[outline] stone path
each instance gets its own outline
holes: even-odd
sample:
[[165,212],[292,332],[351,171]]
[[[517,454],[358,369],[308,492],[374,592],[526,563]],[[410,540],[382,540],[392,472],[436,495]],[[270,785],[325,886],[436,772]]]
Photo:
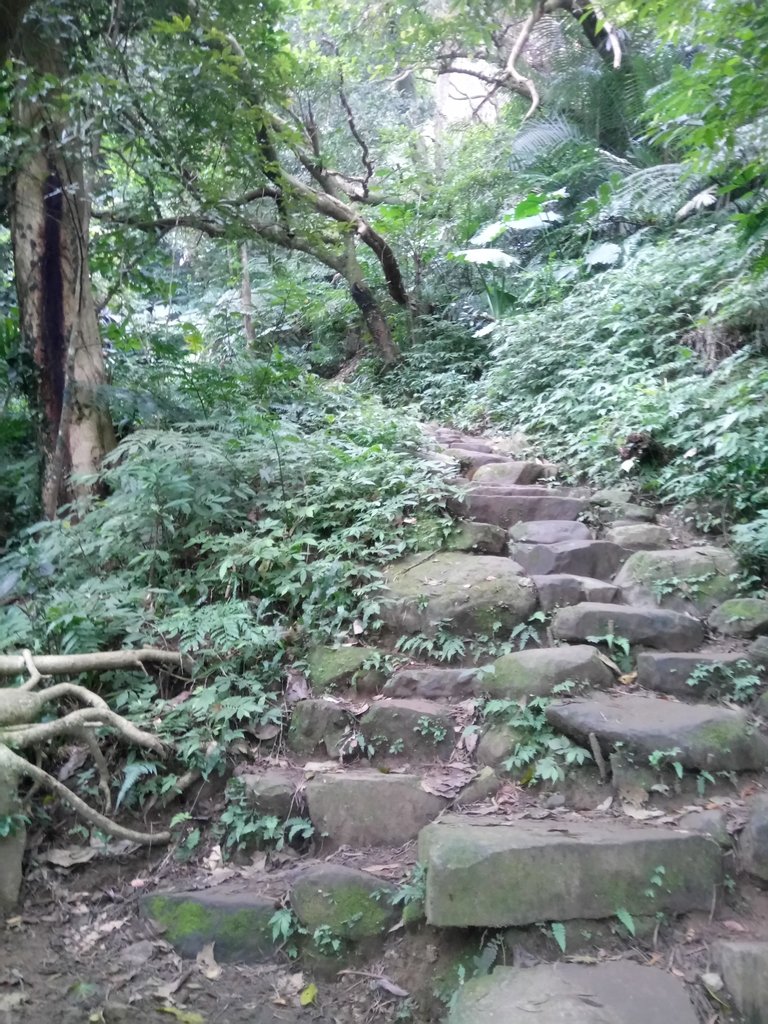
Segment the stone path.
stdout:
[[[718,927],[729,877],[768,880],[768,798],[761,797],[768,760],[768,740],[763,729],[768,601],[739,598],[734,557],[710,542],[685,547],[628,488],[594,492],[557,484],[557,467],[509,455],[506,445],[439,428],[434,435],[444,454],[458,462],[463,490],[451,505],[461,522],[442,548],[413,554],[389,567],[381,599],[384,630],[379,649],[355,645],[316,649],[307,656],[311,695],[295,703],[283,761],[242,777],[255,810],[285,818],[306,814],[318,832],[315,856],[245,887],[146,897],[145,907],[188,956],[219,935],[224,956],[255,960],[271,955],[276,945],[268,925],[277,890],[288,888],[289,906],[308,936],[326,923],[349,951],[361,943],[383,943],[393,923],[380,866],[408,860],[406,844],[418,840],[418,860],[427,869],[424,895],[406,904],[406,920],[424,918],[429,929],[550,929],[550,964],[496,971],[464,987],[448,1018],[449,1024],[536,1021],[540,1024],[625,1024],[737,1020],[739,1009],[751,1024],[768,1023],[768,942],[722,941],[711,948],[708,968],[726,985],[713,1001],[700,984],[690,988],[658,966],[604,962],[594,966],[558,963],[564,936],[566,955],[590,944],[584,937],[611,921],[614,931],[652,934],[677,915],[701,911]],[[533,708],[547,739],[541,755],[555,761],[581,744],[587,764],[568,768],[565,782],[528,789],[529,765],[509,775],[501,765],[532,740],[519,719]],[[756,795],[751,803],[738,802],[732,824],[744,828],[744,853],[734,852],[727,815],[737,802],[706,793],[739,792],[741,778]],[[485,698],[510,702],[513,720],[483,718],[479,711]],[[411,662],[392,664],[394,642],[403,637]],[[513,637],[511,652],[490,654],[491,643]],[[476,664],[468,647],[475,640],[485,653]],[[458,660],[447,667],[439,655],[453,651]]]

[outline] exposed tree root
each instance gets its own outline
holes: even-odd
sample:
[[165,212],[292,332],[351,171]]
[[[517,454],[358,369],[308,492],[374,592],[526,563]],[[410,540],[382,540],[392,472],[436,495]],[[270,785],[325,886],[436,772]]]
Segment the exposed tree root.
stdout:
[[42,769],[32,764],[12,751],[0,742],[0,784],[22,777],[28,777],[50,790],[70,805],[85,821],[111,836],[144,845],[160,845],[168,843],[171,837],[170,832],[145,833],[121,826],[92,808],[64,785]]

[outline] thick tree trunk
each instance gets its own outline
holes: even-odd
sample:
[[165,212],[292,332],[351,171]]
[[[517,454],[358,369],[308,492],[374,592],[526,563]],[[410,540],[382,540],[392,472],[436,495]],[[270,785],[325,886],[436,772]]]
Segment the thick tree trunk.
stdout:
[[[60,502],[87,495],[93,486],[71,478],[84,474],[93,475],[99,470],[102,458],[115,444],[114,432],[102,390],[107,378],[91,282],[88,255],[89,206],[81,166],[41,129],[36,150],[24,165],[16,170],[11,211],[11,227],[22,336],[36,368],[31,396],[40,417],[40,437],[43,460],[42,498],[45,514],[52,519]],[[23,121],[31,125],[36,119],[34,111],[27,111]]]

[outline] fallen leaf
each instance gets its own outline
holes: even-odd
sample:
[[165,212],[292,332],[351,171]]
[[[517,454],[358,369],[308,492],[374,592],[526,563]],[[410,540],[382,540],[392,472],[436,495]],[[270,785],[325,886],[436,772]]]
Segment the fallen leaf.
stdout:
[[352,630],[354,635],[359,635],[363,633],[365,628],[361,620],[355,619],[352,625]]
[[123,949],[119,954],[119,958],[121,962],[134,966],[141,966],[150,960],[154,954],[155,950],[155,946],[153,942],[149,940],[141,940],[131,944]]
[[725,928],[732,932],[739,933],[744,933],[749,930],[739,922],[734,920],[727,920],[722,922]]
[[292,704],[308,698],[310,694],[310,689],[309,684],[305,676],[300,672],[294,669],[286,669],[286,684],[284,696],[287,703]]
[[622,809],[624,814],[636,820],[642,821],[662,817],[664,813],[663,811],[654,809],[637,807],[627,803],[624,803]]
[[701,975],[700,979],[703,985],[711,992],[718,992],[725,986],[722,977],[718,974],[714,972],[706,972]]
[[219,979],[222,974],[222,969],[215,959],[214,952],[214,941],[203,946],[196,956],[196,962],[202,974],[209,980],[214,981]]
[[83,847],[67,847],[65,848],[54,848],[41,855],[41,859],[62,868],[67,869],[79,864],[86,863],[94,859],[97,855],[97,850],[93,848]]
[[304,1007],[314,1003],[318,993],[317,986],[313,983],[311,983],[300,993],[299,1000],[300,1005]]
[[613,802],[613,796],[609,796],[603,801],[594,809],[597,811],[606,811],[612,806]]
[[619,676],[618,682],[622,685],[628,686],[634,684],[637,678],[638,674],[636,671],[625,674]]
[[250,731],[256,738],[262,741],[272,739],[279,735],[281,731],[281,727],[275,724],[266,724],[251,728]]
[[81,768],[87,759],[88,753],[84,747],[74,746],[71,750],[68,760],[58,769],[56,777],[61,781],[65,781]]

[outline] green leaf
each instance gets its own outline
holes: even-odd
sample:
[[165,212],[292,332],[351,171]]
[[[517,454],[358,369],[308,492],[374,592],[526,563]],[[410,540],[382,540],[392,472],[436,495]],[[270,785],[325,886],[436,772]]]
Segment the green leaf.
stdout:
[[559,922],[553,922],[550,926],[551,932],[553,937],[560,949],[562,953],[566,953],[566,930],[564,925]]
[[624,908],[618,908],[615,913],[616,917],[629,933],[634,937],[636,933],[634,920],[631,914]]

